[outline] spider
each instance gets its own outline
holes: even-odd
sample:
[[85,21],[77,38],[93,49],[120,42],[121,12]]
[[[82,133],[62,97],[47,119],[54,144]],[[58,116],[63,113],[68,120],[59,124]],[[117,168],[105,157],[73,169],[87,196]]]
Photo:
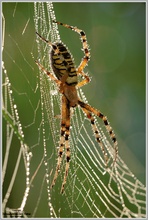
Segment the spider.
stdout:
[[[86,116],[90,120],[93,132],[94,132],[95,138],[101,148],[103,153],[106,166],[108,161],[107,153],[104,148],[100,137],[99,132],[95,123],[95,119],[93,116],[93,114],[99,117],[103,121],[106,128],[112,141],[113,141],[115,154],[113,163],[115,164],[117,159],[118,152],[117,141],[114,133],[108,121],[107,117],[100,112],[100,111],[81,101],[77,94],[77,89],[87,84],[90,80],[89,78],[83,71],[87,64],[90,59],[90,53],[88,48],[87,39],[84,31],[73,26],[56,21],[53,22],[63,26],[74,31],[79,34],[81,39],[83,48],[84,56],[77,69],[70,53],[66,47],[61,41],[59,42],[52,43],[44,38],[38,33],[36,33],[40,39],[46,43],[51,47],[50,56],[51,66],[55,76],[47,70],[37,61],[35,61],[39,68],[53,80],[59,87],[59,91],[62,95],[61,120],[60,139],[59,143],[58,156],[57,164],[53,180],[51,185],[51,189],[54,186],[60,170],[60,164],[61,166],[63,152],[65,146],[66,154],[66,161],[64,177],[61,189],[61,193],[63,193],[67,178],[68,174],[70,159],[70,145],[69,141],[70,131],[70,119],[71,117],[70,112],[70,108],[74,108],[79,105]],[[78,75],[81,75],[83,77],[82,81],[78,82]]]

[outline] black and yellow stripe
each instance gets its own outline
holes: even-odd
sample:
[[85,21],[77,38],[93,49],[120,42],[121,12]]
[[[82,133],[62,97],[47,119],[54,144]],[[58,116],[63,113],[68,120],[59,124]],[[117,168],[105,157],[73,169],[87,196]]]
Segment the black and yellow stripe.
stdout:
[[55,21],[52,22],[56,23],[57,23],[57,24],[70,29],[73,31],[74,31],[80,35],[80,38],[82,42],[84,54],[84,56],[78,68],[78,73],[80,73],[85,67],[90,59],[90,55],[89,48],[87,41],[86,35],[84,31],[76,27],[68,25],[69,24],[65,24],[61,22]]
[[77,85],[78,81],[76,69],[70,53],[66,47],[61,43],[55,43],[52,48],[50,56],[51,56],[51,65],[54,72],[57,78],[62,81],[63,80],[69,85]]

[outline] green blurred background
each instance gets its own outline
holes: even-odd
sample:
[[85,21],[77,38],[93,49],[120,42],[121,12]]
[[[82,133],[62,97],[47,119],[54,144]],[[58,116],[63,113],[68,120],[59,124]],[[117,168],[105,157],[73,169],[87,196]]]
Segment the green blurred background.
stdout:
[[[145,113],[146,105],[146,33],[145,26],[146,16],[145,18],[146,3],[142,2],[104,3],[54,3],[54,7],[57,20],[80,28],[84,30],[87,36],[88,44],[90,45],[91,59],[85,70],[92,78],[91,83],[82,88],[90,104],[107,115],[110,122],[117,136],[119,144],[119,154],[134,174],[145,184],[146,141],[146,117]],[[40,121],[40,112],[37,112],[36,121],[31,127],[26,128],[25,126],[33,122],[34,114],[34,109],[36,108],[39,98],[39,91],[35,92],[37,81],[37,75],[38,69],[32,57],[32,53],[35,58],[38,57],[36,46],[36,38],[34,24],[34,7],[33,3],[2,3],[3,13],[5,20],[5,36],[3,58],[13,89],[13,96],[19,112],[21,122],[24,128],[25,141],[30,147],[38,142],[38,127],[37,125]],[[77,66],[79,64],[83,55],[81,42],[77,34],[63,27],[59,27],[59,29],[62,41],[67,45],[74,57]],[[5,150],[5,137],[6,135],[3,129],[3,153]],[[36,156],[40,155],[40,149],[36,148]],[[12,153],[14,160],[16,154],[14,150]],[[28,24],[24,33],[23,32],[25,26],[28,21]]]

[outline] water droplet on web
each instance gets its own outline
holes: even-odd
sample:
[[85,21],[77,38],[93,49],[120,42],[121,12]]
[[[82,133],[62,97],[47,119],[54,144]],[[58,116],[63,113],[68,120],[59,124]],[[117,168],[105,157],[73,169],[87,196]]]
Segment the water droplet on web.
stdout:
[[52,90],[51,89],[50,94],[54,96],[58,94],[58,91],[56,90]]

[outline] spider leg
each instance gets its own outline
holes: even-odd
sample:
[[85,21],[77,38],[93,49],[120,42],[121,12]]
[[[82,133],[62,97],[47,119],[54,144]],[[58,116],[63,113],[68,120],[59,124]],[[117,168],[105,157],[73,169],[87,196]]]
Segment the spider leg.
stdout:
[[70,106],[68,106],[67,113],[68,113],[67,115],[66,126],[65,137],[65,141],[66,157],[66,161],[65,172],[63,181],[61,189],[61,193],[63,193],[66,182],[66,181],[68,174],[69,167],[70,157],[70,146],[69,142],[70,128]]
[[92,113],[93,113],[97,116],[101,118],[104,123],[105,126],[107,131],[108,131],[110,137],[114,145],[115,155],[114,160],[114,164],[116,163],[118,152],[117,141],[115,136],[115,132],[114,134],[112,127],[109,124],[107,117],[105,116],[98,110],[85,103],[80,100],[78,100],[78,104],[83,108],[81,109],[85,109]]
[[78,88],[79,88],[85,85],[90,82],[90,79],[88,75],[86,75],[83,71],[80,73],[84,78],[86,79],[84,79],[75,86]]
[[78,73],[83,74],[81,73],[87,64],[90,58],[90,52],[89,52],[87,40],[85,32],[83,30],[76,28],[78,27],[71,26],[67,24],[63,24],[63,23],[56,21],[52,21],[58,24],[59,25],[61,25],[74,31],[78,33],[80,36],[82,42],[84,54],[84,56],[78,68]]
[[61,193],[63,193],[65,184],[66,182],[67,177],[69,168],[70,154],[69,138],[70,116],[70,106],[69,102],[63,94],[62,99],[62,112],[61,129],[61,134],[58,153],[58,158],[57,165],[55,173],[51,186],[52,188],[55,184],[56,180],[57,179],[61,164],[62,158],[64,147],[65,144],[66,152],[66,164],[64,178],[61,189]]
[[59,144],[58,157],[57,165],[55,173],[51,186],[52,188],[55,184],[56,180],[57,179],[61,164],[63,152],[65,143],[65,136],[66,126],[65,128],[66,124],[66,107],[65,98],[66,97],[62,96],[62,111],[61,126],[60,140]]
[[56,45],[52,43],[48,40],[47,40],[43,37],[37,32],[36,33],[41,40],[46,43],[51,47],[52,47],[56,54],[59,54],[59,50]]
[[107,154],[103,145],[100,137],[99,132],[95,123],[95,120],[90,111],[89,111],[85,108],[84,108],[81,106],[82,109],[87,116],[87,117],[90,121],[92,126],[92,129],[95,135],[95,137],[100,146],[103,153],[105,162],[105,166],[107,167],[108,158]]
[[65,126],[61,126],[61,136],[59,146],[60,144],[58,152],[58,158],[57,165],[55,173],[51,186],[51,189],[55,184],[56,180],[58,176],[61,164],[63,152],[65,139],[64,137],[65,131]]
[[43,41],[48,44],[50,45],[48,46],[52,46],[52,43],[44,38],[37,32],[36,33],[42,41]]
[[56,79],[52,74],[48,71],[36,60],[35,62],[42,71],[48,75],[51,79],[52,80],[59,86],[61,85],[61,81]]

